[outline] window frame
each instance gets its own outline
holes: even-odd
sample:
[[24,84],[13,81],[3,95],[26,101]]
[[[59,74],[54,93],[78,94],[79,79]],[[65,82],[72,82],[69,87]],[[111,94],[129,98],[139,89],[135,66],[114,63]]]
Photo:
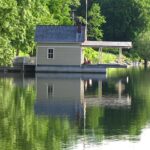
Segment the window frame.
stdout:
[[52,84],[47,84],[47,97],[48,99],[53,97],[54,95],[54,85]]
[[[47,48],[47,59],[54,59],[54,52],[54,48]],[[49,50],[52,50],[52,52],[49,52]],[[49,57],[51,54],[53,57]]]

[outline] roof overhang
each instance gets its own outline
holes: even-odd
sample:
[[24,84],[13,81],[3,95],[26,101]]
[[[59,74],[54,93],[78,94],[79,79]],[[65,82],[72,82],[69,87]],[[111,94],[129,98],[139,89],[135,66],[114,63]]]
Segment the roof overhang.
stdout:
[[129,48],[127,49],[132,48],[132,42],[121,42],[107,41],[86,41],[82,43],[81,46],[84,47],[88,47],[103,48]]

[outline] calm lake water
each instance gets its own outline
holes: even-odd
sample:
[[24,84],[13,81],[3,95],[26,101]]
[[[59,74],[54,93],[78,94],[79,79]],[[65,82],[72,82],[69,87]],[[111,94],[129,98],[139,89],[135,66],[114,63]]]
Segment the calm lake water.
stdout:
[[150,140],[150,70],[137,69],[109,70],[107,75],[100,75],[60,74],[37,74],[34,76],[19,74],[14,75],[12,74],[0,74],[0,149],[5,150],[87,150],[148,150],[150,146],[149,138]]

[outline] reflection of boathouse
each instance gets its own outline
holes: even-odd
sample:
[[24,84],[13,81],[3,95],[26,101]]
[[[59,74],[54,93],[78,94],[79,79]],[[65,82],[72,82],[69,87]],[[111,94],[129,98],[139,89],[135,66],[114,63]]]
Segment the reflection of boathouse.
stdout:
[[37,75],[37,100],[35,106],[35,110],[37,114],[42,114],[58,116],[63,116],[75,117],[78,112],[79,114],[81,110],[82,112],[80,100],[83,99],[83,94],[82,90],[83,88],[81,83],[82,81],[78,78],[69,79],[65,79],[65,77],[62,78],[52,77],[49,78],[45,77],[44,78]]
[[113,85],[115,89],[113,92],[114,93],[109,93],[109,89],[107,89],[107,90],[102,87],[106,85],[104,84],[108,82],[96,81],[95,83],[97,88],[97,92],[95,93],[90,92],[91,87],[94,86],[89,82],[93,82],[89,80],[88,86],[85,84],[84,97],[84,101],[86,101],[86,105],[89,106],[96,106],[109,107],[113,108],[124,107],[129,107],[131,104],[131,99],[129,95],[130,94],[123,92],[125,91],[125,87],[124,83],[120,80],[115,82],[115,84]]
[[85,109],[85,108],[90,107],[94,107],[96,106],[117,108],[120,107],[129,107],[131,104],[131,100],[127,93],[123,93],[124,87],[125,89],[124,84],[120,81],[115,84],[114,87],[116,87],[116,92],[110,95],[107,93],[103,94],[103,83],[102,79],[98,80],[98,79],[93,80],[85,78],[84,79],[65,74],[61,76],[56,74],[50,75],[42,76],[42,74],[37,74],[36,80],[37,92],[37,96],[35,106],[35,110],[36,114],[40,115],[61,116],[67,116],[71,118],[83,117]]

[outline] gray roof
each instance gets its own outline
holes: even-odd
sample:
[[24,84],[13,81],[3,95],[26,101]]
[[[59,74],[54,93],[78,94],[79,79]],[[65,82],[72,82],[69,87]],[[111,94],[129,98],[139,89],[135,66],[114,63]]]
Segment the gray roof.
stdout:
[[85,38],[85,27],[83,26],[81,26],[81,33],[78,33],[78,27],[76,26],[59,26],[43,25],[38,25],[36,28],[35,36],[35,40],[36,42],[45,43],[50,43],[55,42],[53,43],[65,42],[63,43],[67,42],[71,43],[72,42],[84,42]]
[[98,47],[99,49],[99,47],[103,48],[107,47],[107,48],[111,47],[112,48],[132,48],[132,42],[130,41],[126,42],[128,41],[121,41],[123,42],[115,41],[84,41],[82,44],[83,47]]

